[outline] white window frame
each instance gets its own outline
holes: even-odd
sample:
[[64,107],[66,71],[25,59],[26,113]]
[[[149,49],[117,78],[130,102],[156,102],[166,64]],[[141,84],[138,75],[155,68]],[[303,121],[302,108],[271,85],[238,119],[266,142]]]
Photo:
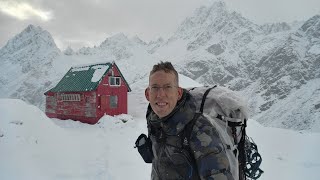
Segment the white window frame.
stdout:
[[81,101],[81,97],[80,94],[61,94],[60,97],[62,101]]
[[[111,76],[109,78],[109,85],[112,86],[121,86],[121,77],[117,77]],[[118,79],[118,83],[117,85],[117,81]],[[112,83],[113,81],[114,83],[115,84]]]

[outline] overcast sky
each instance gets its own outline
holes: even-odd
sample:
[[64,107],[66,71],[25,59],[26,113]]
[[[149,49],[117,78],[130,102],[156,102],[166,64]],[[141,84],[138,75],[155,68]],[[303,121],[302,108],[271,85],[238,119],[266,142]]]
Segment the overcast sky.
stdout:
[[[50,32],[59,48],[64,49],[69,45],[75,49],[85,46],[99,45],[104,40],[108,37],[117,33],[122,32],[130,37],[137,35],[143,40],[148,42],[159,37],[168,38],[185,18],[192,15],[193,11],[200,6],[209,4],[217,0],[0,0],[0,48],[4,46],[8,40],[20,32],[30,24],[40,26],[44,29]],[[296,20],[305,20],[317,14],[320,14],[320,0],[225,0],[227,7],[232,10],[239,12],[245,17],[258,24],[262,24],[268,22],[290,22]]]

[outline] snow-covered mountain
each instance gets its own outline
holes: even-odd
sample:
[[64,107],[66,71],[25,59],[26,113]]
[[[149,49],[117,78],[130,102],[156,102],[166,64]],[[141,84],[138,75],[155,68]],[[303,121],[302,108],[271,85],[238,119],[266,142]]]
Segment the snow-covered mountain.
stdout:
[[245,67],[239,56],[238,52],[240,51],[257,36],[263,34],[262,29],[257,25],[251,22],[240,14],[235,12],[229,12],[224,2],[215,2],[212,6],[206,7],[204,6],[199,8],[194,14],[194,15],[185,19],[174,34],[165,45],[160,48],[155,52],[162,55],[166,58],[169,57],[175,61],[180,65],[182,73],[204,84],[220,84],[235,83],[239,81],[247,81],[248,77],[243,71]]
[[[320,71],[319,67],[320,57],[320,37],[318,32],[320,20],[319,16],[314,16],[303,24],[298,30],[285,33],[277,33],[271,38],[275,38],[278,34],[282,36],[272,41],[273,41],[270,51],[261,52],[249,45],[248,52],[240,52],[242,60],[246,62],[246,71],[249,76],[250,81],[255,82],[250,84],[249,85],[250,89],[255,89],[254,92],[264,99],[264,103],[260,104],[255,104],[259,109],[256,108],[256,113],[262,112],[263,116],[257,121],[259,121],[266,125],[276,121],[277,126],[296,129],[312,129],[314,125],[314,122],[318,121],[320,112],[315,106],[310,106],[310,108],[298,113],[292,110],[296,107],[300,107],[310,99],[306,99],[298,104],[293,104],[288,107],[282,107],[290,113],[283,114],[280,114],[275,111],[269,110],[273,105],[282,101],[287,101],[289,95],[296,93],[302,89],[308,91],[312,90],[313,96],[309,97],[319,102],[320,101],[319,88],[312,88],[310,81],[314,81],[320,78]],[[313,111],[313,116],[308,115]],[[301,114],[305,117],[306,118],[301,118]],[[264,116],[269,118],[262,118]]]
[[[0,97],[19,98],[43,108],[44,100],[43,92],[55,85],[58,81],[71,66],[96,62],[115,61],[129,83],[134,86],[133,92],[145,89],[136,85],[140,81],[146,78],[153,64],[161,60],[173,62],[180,73],[202,84],[207,85],[219,84],[241,92],[248,100],[251,110],[252,117],[265,125],[302,130],[320,131],[320,126],[317,122],[320,115],[320,88],[317,84],[320,78],[320,16],[317,15],[304,22],[266,24],[259,26],[236,12],[227,9],[225,2],[215,2],[210,6],[203,6],[197,9],[191,16],[186,18],[168,40],[160,39],[148,43],[144,42],[138,37],[129,38],[122,33],[106,38],[99,46],[89,47],[84,47],[75,52],[68,49],[62,53],[56,46],[50,34],[39,27],[29,26],[22,32],[9,41],[0,51],[0,62],[5,65],[0,67]],[[300,95],[299,100],[294,96]]]
[[46,89],[45,87],[51,84],[52,74],[52,63],[61,53],[57,47],[50,33],[40,27],[30,25],[20,33],[11,39],[4,47],[0,49],[0,97],[19,98],[38,106],[42,106],[44,98],[43,95]]
[[88,47],[84,47],[78,50],[77,54],[82,55],[96,55],[101,57],[105,57],[113,61],[116,61],[122,59],[128,58],[132,56],[138,51],[146,51],[144,46],[147,45],[137,36],[130,39],[125,35],[123,33],[119,33],[115,35],[107,38],[97,47],[96,46],[92,48]]
[[[218,84],[230,87],[231,89],[242,91],[244,95],[248,98],[251,107],[252,115],[256,117],[258,121],[265,125],[296,129],[296,130],[307,129],[314,129],[315,123],[318,119],[320,112],[316,106],[307,106],[310,108],[298,112],[294,111],[295,107],[300,107],[304,104],[296,104],[291,107],[283,107],[282,111],[276,111],[272,106],[278,103],[283,103],[284,100],[292,102],[287,97],[291,94],[296,94],[300,88],[306,89],[311,89],[309,81],[320,78],[319,63],[320,54],[319,39],[319,15],[314,16],[308,20],[298,29],[286,23],[269,24],[258,26],[242,16],[238,13],[229,11],[224,2],[218,2],[208,7],[201,7],[195,12],[193,16],[187,18],[180,26],[173,36],[162,46],[158,48],[156,52],[166,58],[169,57],[177,64],[181,73],[197,81],[206,85]],[[320,102],[319,89],[313,87],[316,101]],[[289,111],[285,114],[278,114],[284,111]],[[310,112],[313,112],[313,116],[309,116]],[[300,114],[305,114],[303,119]],[[304,103],[307,99],[298,103]]]

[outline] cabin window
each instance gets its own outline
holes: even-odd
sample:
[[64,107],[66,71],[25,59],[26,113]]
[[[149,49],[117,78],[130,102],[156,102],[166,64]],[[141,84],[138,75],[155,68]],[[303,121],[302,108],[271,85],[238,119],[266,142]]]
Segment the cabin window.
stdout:
[[80,98],[80,94],[61,94],[60,97],[61,95],[61,100],[64,101],[80,101],[81,99]]
[[121,84],[121,78],[119,77],[115,77],[111,76],[113,77],[109,77],[109,82],[110,86],[120,86]]
[[110,98],[110,108],[117,108],[118,104],[118,96],[114,95],[111,95]]

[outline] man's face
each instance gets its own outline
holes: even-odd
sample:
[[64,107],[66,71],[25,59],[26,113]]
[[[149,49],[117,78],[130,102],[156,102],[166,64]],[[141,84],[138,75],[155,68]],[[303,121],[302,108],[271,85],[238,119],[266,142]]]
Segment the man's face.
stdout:
[[166,116],[172,112],[176,105],[178,100],[180,100],[180,99],[182,95],[182,90],[178,85],[174,74],[172,73],[165,73],[167,72],[161,70],[154,73],[149,77],[149,87],[145,90],[145,95],[151,106],[153,110],[159,117],[160,118],[162,118]]

